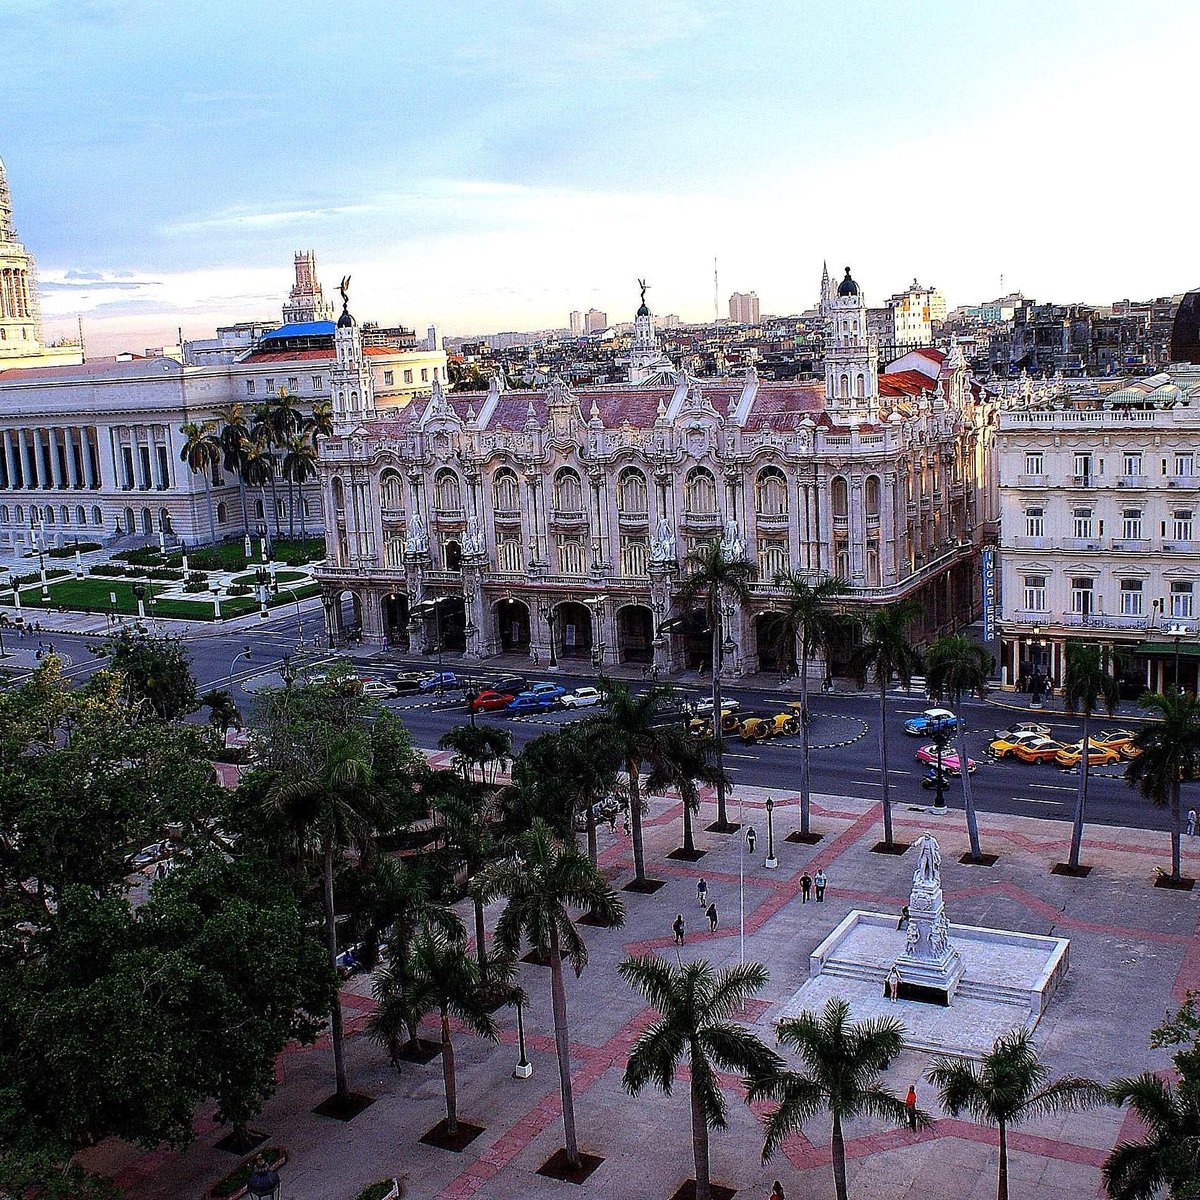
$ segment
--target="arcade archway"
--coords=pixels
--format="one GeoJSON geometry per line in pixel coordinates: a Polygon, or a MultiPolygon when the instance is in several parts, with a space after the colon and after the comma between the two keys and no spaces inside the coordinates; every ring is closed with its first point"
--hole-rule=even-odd
{"type": "Polygon", "coordinates": [[[755,615],[753,623],[758,670],[764,672],[792,672],[796,666],[793,639],[788,638],[786,620],[783,614],[778,612],[766,612],[755,615]]]}
{"type": "Polygon", "coordinates": [[[410,645],[408,625],[410,608],[407,595],[400,593],[392,593],[383,597],[381,602],[382,620],[386,644],[402,650],[408,650],[410,645]]]}
{"type": "Polygon", "coordinates": [[[525,653],[529,652],[531,637],[531,622],[529,607],[520,600],[507,598],[497,601],[493,607],[498,642],[502,652],[512,652],[525,653]]]}
{"type": "Polygon", "coordinates": [[[591,656],[593,642],[592,621],[592,612],[584,605],[577,602],[564,602],[556,607],[554,626],[555,640],[559,657],[564,658],[586,658],[591,656]]]}
{"type": "Polygon", "coordinates": [[[651,609],[643,605],[629,605],[618,610],[616,617],[617,655],[619,663],[650,663],[653,658],[654,619],[651,609]]]}

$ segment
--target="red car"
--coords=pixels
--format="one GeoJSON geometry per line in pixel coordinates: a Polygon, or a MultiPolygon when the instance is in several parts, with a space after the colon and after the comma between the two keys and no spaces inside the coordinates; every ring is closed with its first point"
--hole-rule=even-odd
{"type": "Polygon", "coordinates": [[[469,703],[468,708],[473,712],[504,710],[514,698],[513,694],[500,692],[491,689],[487,689],[479,692],[469,703]]]}

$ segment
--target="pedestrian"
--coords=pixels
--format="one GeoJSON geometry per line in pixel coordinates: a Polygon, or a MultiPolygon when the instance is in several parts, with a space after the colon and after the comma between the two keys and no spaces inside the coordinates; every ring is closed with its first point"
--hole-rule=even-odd
{"type": "Polygon", "coordinates": [[[905,1100],[905,1104],[910,1130],[916,1133],[917,1125],[917,1116],[915,1087],[910,1084],[905,1100]]]}
{"type": "Polygon", "coordinates": [[[1189,837],[1196,837],[1197,817],[1196,811],[1194,808],[1188,810],[1186,832],[1189,837]]]}
{"type": "Polygon", "coordinates": [[[698,904],[702,907],[706,905],[707,891],[707,882],[702,876],[697,883],[697,898],[698,904]]]}
{"type": "Polygon", "coordinates": [[[785,1200],[785,1195],[780,1181],[776,1180],[774,1183],[768,1200],[785,1200]]]}
{"type": "Polygon", "coordinates": [[[757,834],[753,826],[747,828],[746,839],[748,852],[753,855],[755,848],[757,834]]]}
{"type": "Polygon", "coordinates": [[[709,921],[710,932],[716,932],[718,927],[718,911],[715,902],[707,906],[706,915],[709,921]]]}
{"type": "Polygon", "coordinates": [[[682,914],[678,912],[672,927],[673,928],[675,944],[680,945],[684,945],[685,923],[682,914]]]}
{"type": "Polygon", "coordinates": [[[614,837],[616,833],[616,827],[617,809],[610,809],[608,819],[610,826],[610,832],[614,837]]]}
{"type": "Polygon", "coordinates": [[[827,884],[827,877],[823,869],[818,869],[814,880],[816,899],[818,903],[823,901],[827,884]]]}
{"type": "Polygon", "coordinates": [[[810,898],[810,893],[813,882],[812,877],[805,873],[800,877],[800,883],[802,894],[802,903],[807,903],[810,898]]]}
{"type": "Polygon", "coordinates": [[[631,834],[630,814],[628,809],[625,809],[623,816],[623,827],[624,835],[628,838],[631,834]]]}
{"type": "Polygon", "coordinates": [[[898,989],[901,981],[899,974],[895,966],[893,966],[886,978],[886,983],[889,999],[891,1003],[896,1003],[898,998],[898,989]]]}
{"type": "Polygon", "coordinates": [[[910,912],[909,905],[905,904],[902,908],[897,925],[897,930],[902,931],[908,928],[910,921],[910,912]]]}

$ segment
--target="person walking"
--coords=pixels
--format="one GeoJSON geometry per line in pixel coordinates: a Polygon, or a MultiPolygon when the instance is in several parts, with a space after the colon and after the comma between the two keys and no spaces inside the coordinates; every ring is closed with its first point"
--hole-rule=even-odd
{"type": "Polygon", "coordinates": [[[898,971],[894,965],[885,979],[889,999],[891,1003],[896,1003],[898,998],[898,989],[901,981],[898,971]]]}
{"type": "Polygon", "coordinates": [[[698,904],[702,907],[706,906],[707,894],[707,882],[702,876],[697,883],[697,898],[698,904]]]}
{"type": "Polygon", "coordinates": [[[812,877],[805,873],[800,878],[800,883],[802,895],[802,903],[807,903],[810,898],[810,894],[813,882],[812,877]]]}
{"type": "Polygon", "coordinates": [[[917,1126],[917,1114],[916,1107],[917,1099],[914,1086],[910,1085],[905,1100],[905,1105],[910,1131],[916,1132],[917,1126]]]}
{"type": "Polygon", "coordinates": [[[673,929],[675,945],[684,945],[685,929],[685,923],[682,914],[678,912],[672,927],[673,929]]]}
{"type": "Polygon", "coordinates": [[[1189,837],[1196,837],[1197,813],[1194,808],[1188,811],[1187,817],[1186,832],[1189,837]]]}
{"type": "Polygon", "coordinates": [[[785,1194],[780,1181],[775,1180],[770,1194],[767,1200],[785,1200],[785,1194]]]}
{"type": "Polygon", "coordinates": [[[718,927],[718,911],[715,902],[707,906],[706,915],[709,921],[710,932],[716,932],[718,927]]]}
{"type": "Polygon", "coordinates": [[[827,877],[823,869],[818,869],[814,881],[816,897],[816,902],[823,902],[824,897],[827,884],[827,877]]]}

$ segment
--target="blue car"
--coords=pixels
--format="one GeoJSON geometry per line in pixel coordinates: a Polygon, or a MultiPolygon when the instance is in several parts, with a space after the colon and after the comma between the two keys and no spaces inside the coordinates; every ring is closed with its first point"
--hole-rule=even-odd
{"type": "Polygon", "coordinates": [[[513,698],[506,707],[505,711],[511,715],[519,715],[523,713],[538,712],[550,710],[557,706],[557,699],[548,695],[530,693],[524,693],[513,698]]]}
{"type": "Polygon", "coordinates": [[[904,722],[904,729],[907,734],[920,737],[927,737],[936,733],[950,733],[956,731],[958,719],[954,713],[944,708],[931,708],[926,710],[919,716],[904,722]]]}
{"type": "Polygon", "coordinates": [[[421,679],[419,683],[419,691],[424,692],[439,690],[452,690],[462,687],[455,673],[450,671],[434,673],[421,679]]]}

